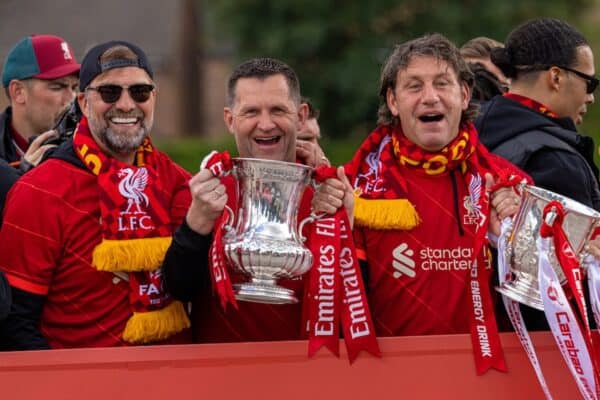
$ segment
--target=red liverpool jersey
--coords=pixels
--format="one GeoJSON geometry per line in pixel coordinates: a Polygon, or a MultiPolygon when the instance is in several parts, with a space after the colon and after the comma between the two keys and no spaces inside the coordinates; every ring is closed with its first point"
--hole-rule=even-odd
{"type": "Polygon", "coordinates": [[[422,221],[417,227],[408,231],[359,228],[355,230],[358,257],[368,262],[368,286],[369,302],[377,335],[384,336],[468,333],[471,308],[467,287],[470,271],[477,214],[473,208],[464,176],[456,171],[434,176],[426,175],[424,170],[402,167],[402,173],[407,182],[408,192],[407,198],[415,207],[422,221]],[[456,184],[454,188],[450,174],[454,174],[456,184]]]}
{"type": "MultiPolygon", "coordinates": [[[[4,221],[0,235],[0,269],[6,274],[11,286],[32,293],[46,296],[39,328],[52,348],[88,347],[125,345],[120,336],[132,312],[129,303],[129,284],[112,273],[98,271],[91,264],[93,250],[101,241],[99,193],[96,176],[86,170],[59,159],[50,159],[21,178],[15,185],[10,193],[4,215],[4,221]]],[[[164,189],[172,198],[171,205],[172,230],[181,224],[191,200],[188,185],[189,174],[175,164],[164,154],[157,152],[156,169],[164,189]]]]}

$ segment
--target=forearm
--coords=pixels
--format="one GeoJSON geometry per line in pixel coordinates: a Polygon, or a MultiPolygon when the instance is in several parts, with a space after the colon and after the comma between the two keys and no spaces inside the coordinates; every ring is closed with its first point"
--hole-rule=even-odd
{"type": "Polygon", "coordinates": [[[208,290],[210,287],[210,280],[208,260],[209,251],[212,240],[212,235],[202,235],[195,232],[184,221],[174,234],[172,243],[167,252],[165,258],[163,265],[163,273],[165,288],[174,298],[184,301],[188,301],[203,290],[208,290]]]}

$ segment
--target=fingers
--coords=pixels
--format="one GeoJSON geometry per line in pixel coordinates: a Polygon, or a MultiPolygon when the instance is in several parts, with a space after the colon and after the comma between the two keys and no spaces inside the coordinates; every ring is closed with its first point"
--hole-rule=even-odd
{"type": "Polygon", "coordinates": [[[329,160],[325,156],[323,151],[317,143],[315,143],[303,140],[296,140],[296,157],[304,163],[304,164],[315,168],[322,165],[326,165],[329,166],[330,164],[329,160]]]}
{"type": "Polygon", "coordinates": [[[489,191],[495,183],[495,181],[491,173],[485,173],[484,180],[485,178],[485,189],[489,191]]]}
{"type": "Polygon", "coordinates": [[[348,191],[353,192],[354,190],[350,182],[345,173],[345,170],[343,166],[339,166],[337,169],[337,176],[338,178],[342,183],[344,187],[344,190],[348,191]]]}
{"type": "Polygon", "coordinates": [[[512,188],[502,188],[492,193],[491,204],[493,208],[498,214],[498,218],[502,220],[507,217],[511,217],[517,213],[520,207],[521,200],[520,196],[515,193],[512,188]]]}
{"type": "Polygon", "coordinates": [[[490,210],[490,215],[489,224],[488,228],[491,233],[497,237],[500,235],[501,227],[501,219],[499,214],[493,209],[490,210]]]}
{"type": "Polygon", "coordinates": [[[44,142],[52,138],[58,137],[58,132],[55,130],[49,130],[37,136],[31,143],[29,147],[31,149],[36,150],[41,147],[44,142]]]}
{"type": "Polygon", "coordinates": [[[339,179],[330,178],[318,187],[313,197],[312,206],[314,211],[318,213],[323,212],[330,214],[334,214],[341,207],[345,205],[346,193],[347,195],[345,184],[339,179]]]}
{"type": "Polygon", "coordinates": [[[205,169],[202,170],[190,179],[189,185],[193,198],[202,202],[211,204],[218,203],[218,200],[226,196],[226,189],[219,179],[213,176],[209,170],[205,169]]]}
{"type": "Polygon", "coordinates": [[[27,162],[36,167],[41,161],[45,153],[49,150],[58,146],[55,144],[47,144],[43,145],[42,143],[46,140],[58,135],[53,130],[45,132],[32,141],[23,157],[27,162]]]}
{"type": "Polygon", "coordinates": [[[600,260],[600,242],[598,238],[592,241],[587,245],[586,246],[586,250],[595,258],[599,260],[600,260]]]}
{"type": "Polygon", "coordinates": [[[227,203],[228,197],[225,187],[218,178],[214,177],[210,170],[203,169],[190,179],[189,185],[192,197],[192,203],[189,208],[186,220],[191,229],[201,234],[208,234],[213,230],[214,224],[217,219],[222,213],[227,203]]]}

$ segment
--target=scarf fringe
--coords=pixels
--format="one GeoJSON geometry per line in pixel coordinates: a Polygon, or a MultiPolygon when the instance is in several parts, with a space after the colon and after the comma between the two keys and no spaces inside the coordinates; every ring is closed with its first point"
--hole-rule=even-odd
{"type": "Polygon", "coordinates": [[[109,240],[105,239],[94,249],[92,257],[92,264],[100,271],[106,271],[110,272],[119,271],[130,272],[153,271],[160,267],[164,259],[165,254],[171,243],[172,237],[158,237],[138,239],[120,240],[109,240]]]}
{"type": "Polygon", "coordinates": [[[169,305],[159,310],[144,312],[134,312],[128,321],[122,335],[124,341],[134,344],[144,344],[163,340],[190,327],[191,325],[182,303],[178,301],[172,301],[169,305]]]}
{"type": "Polygon", "coordinates": [[[419,216],[413,205],[406,199],[366,199],[355,196],[354,218],[356,227],[357,226],[383,230],[410,230],[418,226],[421,221],[419,216]]]}

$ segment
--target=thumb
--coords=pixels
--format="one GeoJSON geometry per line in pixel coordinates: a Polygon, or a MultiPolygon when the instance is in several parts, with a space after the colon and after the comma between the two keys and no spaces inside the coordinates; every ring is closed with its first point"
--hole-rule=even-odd
{"type": "Polygon", "coordinates": [[[345,170],[343,166],[339,166],[337,169],[337,175],[338,179],[342,182],[346,191],[353,191],[353,188],[348,179],[345,173],[345,170]]]}
{"type": "Polygon", "coordinates": [[[485,173],[485,186],[487,192],[488,190],[488,193],[493,186],[494,186],[495,182],[495,181],[491,173],[485,173]]]}

